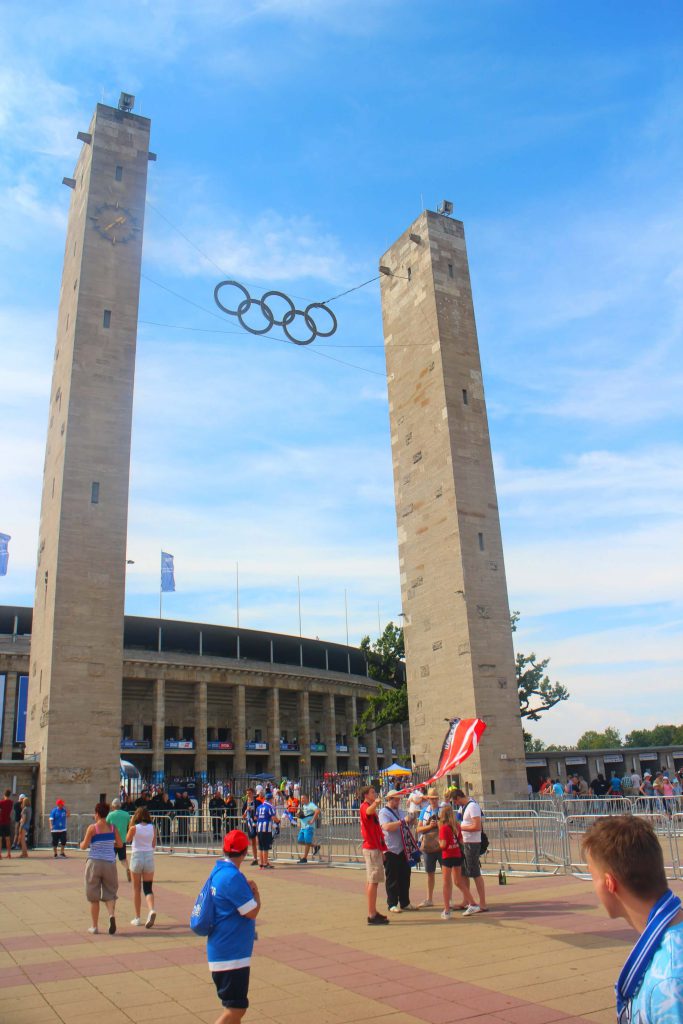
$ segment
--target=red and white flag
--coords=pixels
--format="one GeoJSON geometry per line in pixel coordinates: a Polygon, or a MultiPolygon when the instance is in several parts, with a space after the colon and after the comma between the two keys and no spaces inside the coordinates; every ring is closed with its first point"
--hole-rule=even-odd
{"type": "Polygon", "coordinates": [[[444,740],[438,766],[435,773],[425,784],[438,780],[470,757],[476,748],[482,735],[486,728],[486,723],[479,719],[462,719],[454,718],[449,721],[449,727],[444,740]]]}
{"type": "Polygon", "coordinates": [[[443,742],[439,763],[435,773],[428,779],[399,791],[402,795],[406,795],[418,788],[429,785],[448,773],[472,755],[478,744],[487,726],[483,720],[477,719],[464,719],[454,718],[449,720],[449,727],[443,742]]]}

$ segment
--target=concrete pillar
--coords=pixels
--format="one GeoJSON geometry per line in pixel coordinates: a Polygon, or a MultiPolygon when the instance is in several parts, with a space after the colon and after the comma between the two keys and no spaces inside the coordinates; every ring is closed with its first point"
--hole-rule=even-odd
{"type": "Polygon", "coordinates": [[[266,738],[269,744],[268,755],[268,770],[274,774],[278,781],[281,771],[280,740],[280,715],[279,692],[278,688],[274,686],[267,693],[267,733],[266,738]]]}
{"type": "Polygon", "coordinates": [[[354,730],[357,719],[357,709],[356,694],[346,697],[347,731],[347,736],[349,748],[349,766],[351,771],[359,771],[359,747],[358,737],[354,734],[354,730]]]}
{"type": "Polygon", "coordinates": [[[246,690],[244,684],[237,684],[233,691],[233,724],[234,762],[234,774],[239,775],[246,775],[246,690]]]}
{"type": "Polygon", "coordinates": [[[164,743],[165,721],[165,680],[160,678],[155,680],[154,693],[154,719],[152,725],[152,773],[163,773],[165,752],[164,743]]]}
{"type": "Polygon", "coordinates": [[[8,760],[12,760],[12,749],[16,726],[15,720],[16,695],[18,683],[18,672],[9,672],[6,674],[5,693],[4,725],[1,740],[1,753],[2,759],[8,760]]]}
{"type": "Polygon", "coordinates": [[[298,737],[300,752],[300,771],[303,776],[311,776],[311,736],[310,723],[309,694],[307,690],[303,690],[298,692],[297,696],[298,700],[298,737]]]}
{"type": "Polygon", "coordinates": [[[324,715],[323,724],[324,732],[323,736],[327,751],[326,762],[328,771],[335,772],[337,768],[336,741],[336,731],[335,698],[334,693],[326,693],[323,698],[323,705],[324,715]]]}
{"type": "Polygon", "coordinates": [[[208,705],[207,682],[201,679],[196,685],[195,696],[195,773],[207,773],[207,709],[208,705]]]}
{"type": "Polygon", "coordinates": [[[377,755],[377,731],[371,731],[367,733],[368,761],[369,768],[372,775],[376,775],[378,770],[377,755]]]}

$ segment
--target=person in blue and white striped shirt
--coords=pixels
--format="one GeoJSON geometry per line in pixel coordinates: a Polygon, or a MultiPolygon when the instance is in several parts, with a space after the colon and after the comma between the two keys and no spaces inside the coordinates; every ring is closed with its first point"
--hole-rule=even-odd
{"type": "Polygon", "coordinates": [[[273,865],[269,864],[269,852],[272,847],[273,839],[273,824],[279,824],[280,820],[275,811],[272,793],[265,795],[263,803],[258,806],[256,814],[256,826],[258,849],[259,869],[273,869],[273,865]]]}

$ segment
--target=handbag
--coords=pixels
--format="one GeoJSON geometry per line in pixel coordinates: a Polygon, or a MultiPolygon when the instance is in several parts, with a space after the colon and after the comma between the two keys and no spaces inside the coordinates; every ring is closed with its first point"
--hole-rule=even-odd
{"type": "Polygon", "coordinates": [[[441,849],[438,834],[438,829],[433,829],[430,831],[425,833],[420,836],[420,848],[422,852],[431,854],[438,853],[441,849]]]}

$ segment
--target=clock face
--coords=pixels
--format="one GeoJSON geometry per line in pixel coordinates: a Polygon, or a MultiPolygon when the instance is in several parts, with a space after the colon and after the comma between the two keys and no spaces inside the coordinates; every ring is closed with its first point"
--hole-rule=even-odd
{"type": "Polygon", "coordinates": [[[105,203],[97,208],[93,220],[95,229],[101,236],[109,241],[114,245],[125,243],[131,239],[139,229],[136,221],[131,212],[117,203],[113,204],[105,203]]]}

